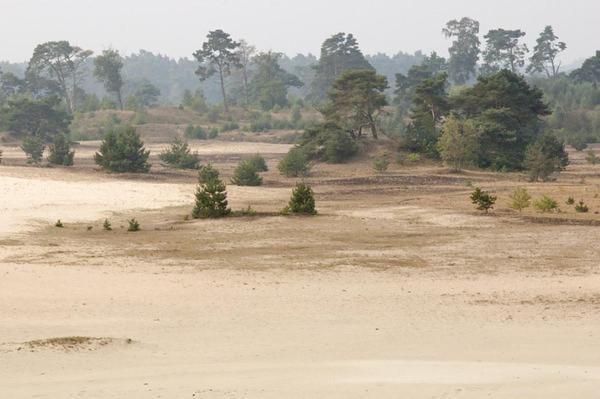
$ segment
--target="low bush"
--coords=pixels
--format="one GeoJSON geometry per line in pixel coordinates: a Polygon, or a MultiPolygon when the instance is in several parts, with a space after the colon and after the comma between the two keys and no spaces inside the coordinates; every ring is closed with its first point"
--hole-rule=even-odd
{"type": "Polygon", "coordinates": [[[478,210],[485,211],[487,214],[491,208],[492,210],[498,197],[493,196],[487,192],[481,190],[478,186],[471,195],[470,198],[472,203],[476,205],[478,210]]]}
{"type": "Polygon", "coordinates": [[[512,201],[510,205],[512,209],[522,212],[523,209],[528,208],[531,204],[531,196],[525,188],[517,188],[510,197],[512,201]]]}
{"type": "Polygon", "coordinates": [[[167,149],[160,153],[159,157],[162,162],[171,167],[182,169],[198,169],[200,160],[197,152],[192,153],[187,142],[183,141],[177,137],[167,149]]]}
{"type": "Polygon", "coordinates": [[[373,162],[373,168],[375,172],[380,174],[385,172],[388,170],[390,163],[389,156],[384,154],[375,158],[373,162]]]}
{"type": "Polygon", "coordinates": [[[231,211],[228,206],[226,187],[224,183],[218,177],[209,179],[199,184],[195,195],[196,199],[194,208],[191,215],[196,219],[213,218],[219,218],[229,215],[231,211]]]}
{"type": "Polygon", "coordinates": [[[589,150],[586,157],[586,161],[591,164],[594,165],[599,164],[600,162],[600,157],[596,156],[593,150],[589,150]]]}
{"type": "Polygon", "coordinates": [[[140,225],[138,221],[134,218],[128,220],[128,232],[136,232],[140,230],[140,225]]]}
{"type": "Polygon", "coordinates": [[[231,180],[232,183],[239,186],[260,186],[262,183],[262,179],[259,175],[257,170],[255,164],[249,160],[245,160],[240,162],[236,168],[233,176],[231,180]]]}
{"type": "Polygon", "coordinates": [[[194,126],[190,124],[186,127],[185,134],[186,137],[192,139],[202,140],[206,140],[208,137],[208,135],[204,129],[200,126],[194,126]]]}
{"type": "Polygon", "coordinates": [[[133,172],[143,173],[148,172],[151,165],[147,162],[150,152],[145,150],[144,145],[134,127],[128,126],[123,128],[118,129],[108,132],[100,147],[100,150],[94,156],[95,162],[105,170],[118,173],[133,172]]]}
{"type": "Polygon", "coordinates": [[[558,211],[558,204],[555,200],[548,196],[544,195],[540,200],[535,201],[534,205],[537,210],[542,213],[546,213],[558,211]]]}
{"type": "Polygon", "coordinates": [[[64,134],[60,133],[55,135],[53,139],[53,143],[49,147],[49,154],[48,159],[49,163],[56,165],[71,166],[73,165],[74,155],[74,151],[71,151],[71,148],[68,137],[64,134]]]}
{"type": "Polygon", "coordinates": [[[32,164],[30,163],[39,164],[42,160],[43,154],[45,147],[44,141],[41,137],[32,135],[24,138],[22,142],[21,148],[27,156],[27,163],[32,164]]]}
{"type": "Polygon", "coordinates": [[[298,147],[294,147],[285,155],[279,163],[278,168],[281,174],[287,177],[293,177],[308,176],[310,169],[310,162],[309,158],[306,153],[302,148],[298,147]]]}
{"type": "Polygon", "coordinates": [[[288,205],[284,210],[284,213],[304,214],[309,215],[314,215],[318,212],[316,210],[315,203],[314,194],[311,187],[302,182],[297,184],[293,190],[291,198],[288,205]]]}
{"type": "Polygon", "coordinates": [[[105,219],[103,225],[103,229],[106,231],[110,231],[112,230],[112,226],[109,220],[107,219],[105,219]]]}
{"type": "Polygon", "coordinates": [[[268,167],[265,158],[261,156],[261,155],[257,153],[248,159],[249,162],[252,163],[258,172],[266,172],[268,171],[268,167]]]}
{"type": "Polygon", "coordinates": [[[585,204],[583,200],[581,200],[575,207],[576,212],[579,213],[588,213],[589,211],[589,207],[585,204]]]}

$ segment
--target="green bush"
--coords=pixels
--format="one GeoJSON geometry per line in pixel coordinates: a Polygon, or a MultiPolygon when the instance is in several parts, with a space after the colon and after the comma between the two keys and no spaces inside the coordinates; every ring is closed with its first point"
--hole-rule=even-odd
{"type": "Polygon", "coordinates": [[[42,160],[42,158],[45,147],[44,140],[40,137],[31,135],[24,138],[22,142],[21,148],[27,156],[27,163],[31,164],[32,163],[39,164],[42,160]]]}
{"type": "Polygon", "coordinates": [[[569,163],[568,155],[565,149],[565,144],[554,136],[549,134],[546,134],[539,137],[536,142],[527,149],[524,164],[529,173],[531,181],[536,181],[540,180],[545,181],[554,173],[564,170],[569,163]]]}
{"type": "Polygon", "coordinates": [[[585,204],[583,200],[581,200],[575,207],[576,212],[579,213],[585,213],[589,212],[589,207],[585,204]]]}
{"type": "Polygon", "coordinates": [[[199,185],[195,195],[196,199],[194,208],[192,212],[192,216],[197,219],[212,218],[217,218],[229,215],[231,211],[228,206],[226,187],[224,183],[218,178],[213,178],[199,185]]]}
{"type": "Polygon", "coordinates": [[[383,173],[387,171],[390,164],[390,161],[388,156],[386,155],[382,155],[374,159],[373,164],[373,169],[378,173],[383,173]]]}
{"type": "Polygon", "coordinates": [[[545,213],[551,212],[558,211],[558,206],[557,202],[553,199],[545,195],[540,199],[536,201],[535,201],[534,205],[536,209],[540,212],[545,213]]]}
{"type": "Polygon", "coordinates": [[[421,159],[421,155],[418,153],[411,153],[409,154],[408,155],[408,161],[412,162],[413,163],[419,162],[421,159]]]}
{"type": "Polygon", "coordinates": [[[53,143],[49,147],[49,153],[48,160],[51,164],[67,166],[72,166],[74,158],[74,151],[71,151],[69,140],[65,134],[59,133],[54,136],[53,143]]]}
{"type": "Polygon", "coordinates": [[[510,197],[512,201],[510,207],[520,212],[524,209],[529,207],[531,204],[531,196],[525,188],[517,188],[510,197]]]}
{"type": "Polygon", "coordinates": [[[140,225],[138,221],[134,218],[128,220],[128,232],[136,232],[140,230],[140,225]]]}
{"type": "Polygon", "coordinates": [[[236,185],[241,186],[260,186],[262,183],[262,179],[259,175],[255,166],[254,163],[249,160],[246,160],[239,163],[234,172],[231,182],[236,185]]]}
{"type": "Polygon", "coordinates": [[[594,165],[600,163],[600,157],[596,156],[593,150],[589,150],[586,157],[586,161],[591,164],[594,165]]]}
{"type": "Polygon", "coordinates": [[[186,127],[185,134],[185,136],[191,139],[204,140],[206,140],[208,136],[205,130],[200,126],[194,126],[190,124],[186,127]]]}
{"type": "Polygon", "coordinates": [[[314,194],[311,187],[302,182],[297,184],[293,190],[291,198],[288,205],[284,210],[284,213],[291,213],[300,214],[315,215],[317,212],[315,207],[315,203],[314,194]]]}
{"type": "Polygon", "coordinates": [[[134,127],[128,126],[126,127],[108,132],[103,141],[98,152],[94,156],[95,162],[105,170],[118,173],[135,172],[144,173],[149,171],[150,167],[148,163],[149,151],[145,150],[144,145],[134,127]]]}
{"type": "Polygon", "coordinates": [[[106,218],[103,224],[103,229],[106,231],[110,231],[112,230],[112,226],[109,220],[107,219],[106,218]]]}
{"type": "Polygon", "coordinates": [[[261,155],[257,153],[247,160],[252,163],[258,172],[266,172],[268,171],[268,167],[265,158],[261,156],[261,155]]]}
{"type": "Polygon", "coordinates": [[[214,128],[211,128],[208,134],[208,138],[210,139],[214,139],[218,137],[219,133],[218,129],[216,127],[212,127],[214,128]]]}
{"type": "Polygon", "coordinates": [[[198,169],[200,160],[197,152],[192,153],[187,142],[183,141],[176,137],[169,148],[160,153],[159,157],[162,162],[172,167],[180,169],[198,169]]]}
{"type": "Polygon", "coordinates": [[[485,211],[487,214],[491,208],[492,210],[497,199],[497,197],[491,195],[487,192],[482,190],[477,186],[474,191],[470,197],[472,203],[476,205],[478,210],[485,211]]]}
{"type": "Polygon", "coordinates": [[[281,174],[287,177],[296,177],[305,176],[309,174],[310,168],[310,162],[309,158],[306,153],[302,148],[298,147],[294,147],[288,152],[278,164],[278,168],[281,174]]]}
{"type": "Polygon", "coordinates": [[[215,169],[213,168],[211,164],[207,164],[200,167],[198,176],[198,180],[199,184],[205,184],[211,181],[220,179],[219,178],[219,172],[215,169]]]}

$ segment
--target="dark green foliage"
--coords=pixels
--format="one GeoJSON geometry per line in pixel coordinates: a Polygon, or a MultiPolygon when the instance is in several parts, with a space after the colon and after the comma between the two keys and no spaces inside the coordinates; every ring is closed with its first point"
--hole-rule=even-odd
{"type": "Polygon", "coordinates": [[[310,161],[309,157],[304,149],[300,147],[294,147],[289,151],[279,163],[278,168],[281,174],[287,177],[297,177],[304,176],[308,175],[310,168],[310,161]]]}
{"type": "Polygon", "coordinates": [[[232,40],[229,34],[219,29],[220,30],[210,31],[207,37],[207,41],[203,43],[202,48],[198,50],[193,54],[200,65],[196,72],[201,80],[206,80],[217,72],[219,77],[224,109],[227,114],[228,110],[228,105],[224,79],[231,71],[231,67],[240,66],[240,60],[239,55],[236,51],[240,44],[232,40]]]}
{"type": "Polygon", "coordinates": [[[307,183],[299,182],[293,190],[291,198],[287,207],[284,211],[291,213],[298,214],[315,215],[317,212],[315,207],[315,203],[314,194],[312,189],[307,183]]]}
{"type": "Polygon", "coordinates": [[[197,152],[192,153],[187,142],[177,138],[171,143],[169,148],[160,153],[159,157],[162,162],[172,167],[180,169],[198,169],[200,160],[197,152]]]}
{"type": "Polygon", "coordinates": [[[53,143],[49,147],[49,153],[48,160],[51,164],[67,166],[72,166],[74,157],[74,151],[71,151],[70,143],[68,138],[65,134],[59,133],[54,136],[53,143]]]}
{"type": "Polygon", "coordinates": [[[358,145],[356,139],[334,122],[326,122],[307,129],[300,140],[300,146],[304,151],[307,156],[325,161],[329,163],[340,163],[344,162],[353,156],[358,152],[358,145]]]}
{"type": "Polygon", "coordinates": [[[186,127],[185,134],[185,136],[191,139],[203,140],[207,140],[208,136],[205,130],[200,126],[194,126],[190,124],[186,127]]]}
{"type": "Polygon", "coordinates": [[[536,139],[541,129],[540,117],[549,115],[550,111],[542,99],[542,93],[536,88],[530,86],[522,76],[504,70],[496,74],[485,77],[480,77],[476,85],[464,90],[454,97],[452,101],[453,109],[462,116],[473,120],[477,126],[480,133],[480,143],[479,166],[492,168],[498,170],[504,169],[513,170],[522,168],[526,150],[536,139]]]}
{"type": "Polygon", "coordinates": [[[481,190],[478,186],[471,195],[470,198],[472,203],[476,205],[478,210],[485,211],[487,214],[491,208],[492,210],[498,197],[493,196],[487,192],[481,190]]]}
{"type": "Polygon", "coordinates": [[[480,43],[478,36],[480,27],[479,22],[466,17],[459,20],[451,20],[442,31],[447,38],[455,38],[449,50],[450,55],[448,67],[449,78],[455,83],[461,85],[466,83],[475,75],[477,62],[479,58],[480,51],[479,47],[480,43]]]}
{"type": "Polygon", "coordinates": [[[126,126],[126,127],[113,130],[107,133],[100,147],[100,150],[94,156],[95,162],[105,170],[118,173],[134,172],[143,173],[148,172],[151,165],[147,163],[150,151],[145,150],[144,145],[134,127],[126,126]]]}
{"type": "Polygon", "coordinates": [[[261,155],[257,153],[248,159],[248,161],[254,165],[255,169],[259,172],[266,172],[268,171],[268,167],[265,158],[261,156],[261,155]]]}
{"type": "Polygon", "coordinates": [[[582,151],[588,147],[588,145],[585,138],[581,136],[573,136],[575,137],[571,137],[568,141],[568,144],[572,146],[577,152],[582,151]]]}
{"type": "Polygon", "coordinates": [[[259,175],[257,170],[255,164],[249,160],[244,160],[235,168],[234,174],[231,180],[232,183],[239,186],[260,186],[262,183],[262,179],[259,175]]]}
{"type": "Polygon", "coordinates": [[[206,184],[211,181],[220,179],[219,178],[219,174],[218,170],[214,169],[211,164],[207,164],[200,167],[198,176],[198,180],[199,184],[206,184]]]}
{"type": "Polygon", "coordinates": [[[315,102],[320,102],[325,98],[334,81],[340,77],[346,70],[372,70],[373,68],[365,58],[358,46],[358,42],[352,34],[338,33],[329,38],[322,44],[319,62],[315,68],[315,76],[311,88],[310,99],[315,102]]]}
{"type": "Polygon", "coordinates": [[[278,53],[266,52],[256,56],[253,60],[256,66],[256,71],[249,84],[249,90],[252,98],[263,110],[267,111],[272,110],[275,106],[282,107],[286,107],[290,104],[287,97],[288,87],[294,87],[298,88],[304,86],[298,77],[282,69],[278,62],[282,55],[278,53]]]}
{"type": "Polygon", "coordinates": [[[373,137],[377,139],[377,119],[388,102],[384,93],[388,86],[386,78],[377,74],[374,70],[368,70],[350,70],[343,73],[333,84],[328,94],[328,104],[325,108],[324,113],[326,119],[337,124],[350,133],[355,138],[360,138],[365,128],[369,129],[373,137]]]}
{"type": "Polygon", "coordinates": [[[532,181],[536,181],[541,180],[545,181],[554,173],[564,170],[569,163],[568,155],[565,149],[565,144],[553,135],[546,134],[539,137],[537,141],[527,149],[526,158],[524,164],[528,171],[532,181]]]}
{"type": "Polygon", "coordinates": [[[103,229],[106,231],[110,231],[112,230],[112,226],[109,220],[108,219],[104,219],[106,220],[103,223],[103,229]]]}
{"type": "Polygon", "coordinates": [[[589,211],[589,207],[585,204],[583,200],[581,200],[575,207],[576,212],[579,213],[588,213],[589,211]]]}
{"type": "Polygon", "coordinates": [[[159,89],[153,84],[146,80],[144,80],[135,84],[136,88],[133,94],[126,99],[126,108],[133,110],[142,110],[149,107],[155,106],[161,93],[159,89]]]}
{"type": "Polygon", "coordinates": [[[424,153],[433,156],[437,156],[437,150],[436,146],[440,131],[440,124],[443,117],[448,113],[449,109],[448,97],[446,92],[447,84],[447,76],[444,72],[432,78],[426,79],[420,82],[414,90],[413,103],[410,113],[410,120],[405,137],[404,147],[410,151],[424,153]]]}
{"type": "Polygon", "coordinates": [[[592,83],[596,87],[600,81],[600,50],[596,52],[595,56],[589,58],[585,60],[582,66],[578,69],[572,72],[570,76],[577,82],[585,82],[592,83]]]}
{"type": "Polygon", "coordinates": [[[228,215],[232,212],[228,207],[226,187],[224,183],[218,178],[212,178],[201,183],[198,187],[195,195],[196,200],[192,215],[195,219],[214,218],[224,217],[228,215]]]}
{"type": "Polygon", "coordinates": [[[31,135],[24,138],[22,142],[21,148],[27,156],[27,163],[33,163],[38,164],[41,162],[45,146],[44,142],[41,137],[31,135]]]}
{"type": "Polygon", "coordinates": [[[71,122],[72,118],[68,113],[60,108],[59,99],[55,97],[49,97],[39,100],[33,100],[25,97],[9,100],[6,107],[0,110],[0,115],[7,130],[17,137],[22,137],[26,135],[33,135],[45,137],[49,137],[55,134],[67,131],[71,122]]]}
{"type": "Polygon", "coordinates": [[[130,232],[136,232],[140,230],[140,225],[138,221],[134,218],[128,220],[128,227],[127,231],[130,232]]]}

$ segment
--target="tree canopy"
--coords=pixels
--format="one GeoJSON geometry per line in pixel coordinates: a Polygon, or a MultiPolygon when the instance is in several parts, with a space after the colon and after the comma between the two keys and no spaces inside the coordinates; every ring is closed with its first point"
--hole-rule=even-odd
{"type": "Polygon", "coordinates": [[[478,37],[480,26],[479,22],[469,18],[465,17],[461,19],[449,21],[442,32],[448,38],[454,39],[449,50],[450,55],[448,69],[450,79],[457,84],[461,85],[467,83],[476,73],[476,66],[479,59],[480,49],[480,41],[478,37]]]}

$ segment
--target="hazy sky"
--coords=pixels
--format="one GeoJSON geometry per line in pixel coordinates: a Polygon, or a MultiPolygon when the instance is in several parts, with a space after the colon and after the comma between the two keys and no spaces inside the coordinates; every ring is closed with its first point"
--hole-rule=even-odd
{"type": "Polygon", "coordinates": [[[253,0],[0,0],[0,60],[24,61],[29,58],[35,45],[45,41],[66,39],[82,47],[96,51],[112,47],[126,54],[142,49],[178,57],[190,57],[191,53],[200,46],[208,30],[220,28],[232,34],[233,38],[243,38],[263,50],[272,49],[290,54],[311,52],[318,55],[320,45],[327,36],[340,31],[355,33],[365,54],[384,52],[391,54],[401,51],[412,52],[419,49],[447,54],[448,41],[441,35],[441,29],[448,20],[467,16],[480,20],[482,35],[491,28],[523,29],[528,33],[526,40],[531,49],[539,32],[548,24],[554,25],[556,34],[570,46],[562,58],[568,62],[591,56],[600,46],[600,0],[324,0],[297,0],[291,1],[253,0]]]}

